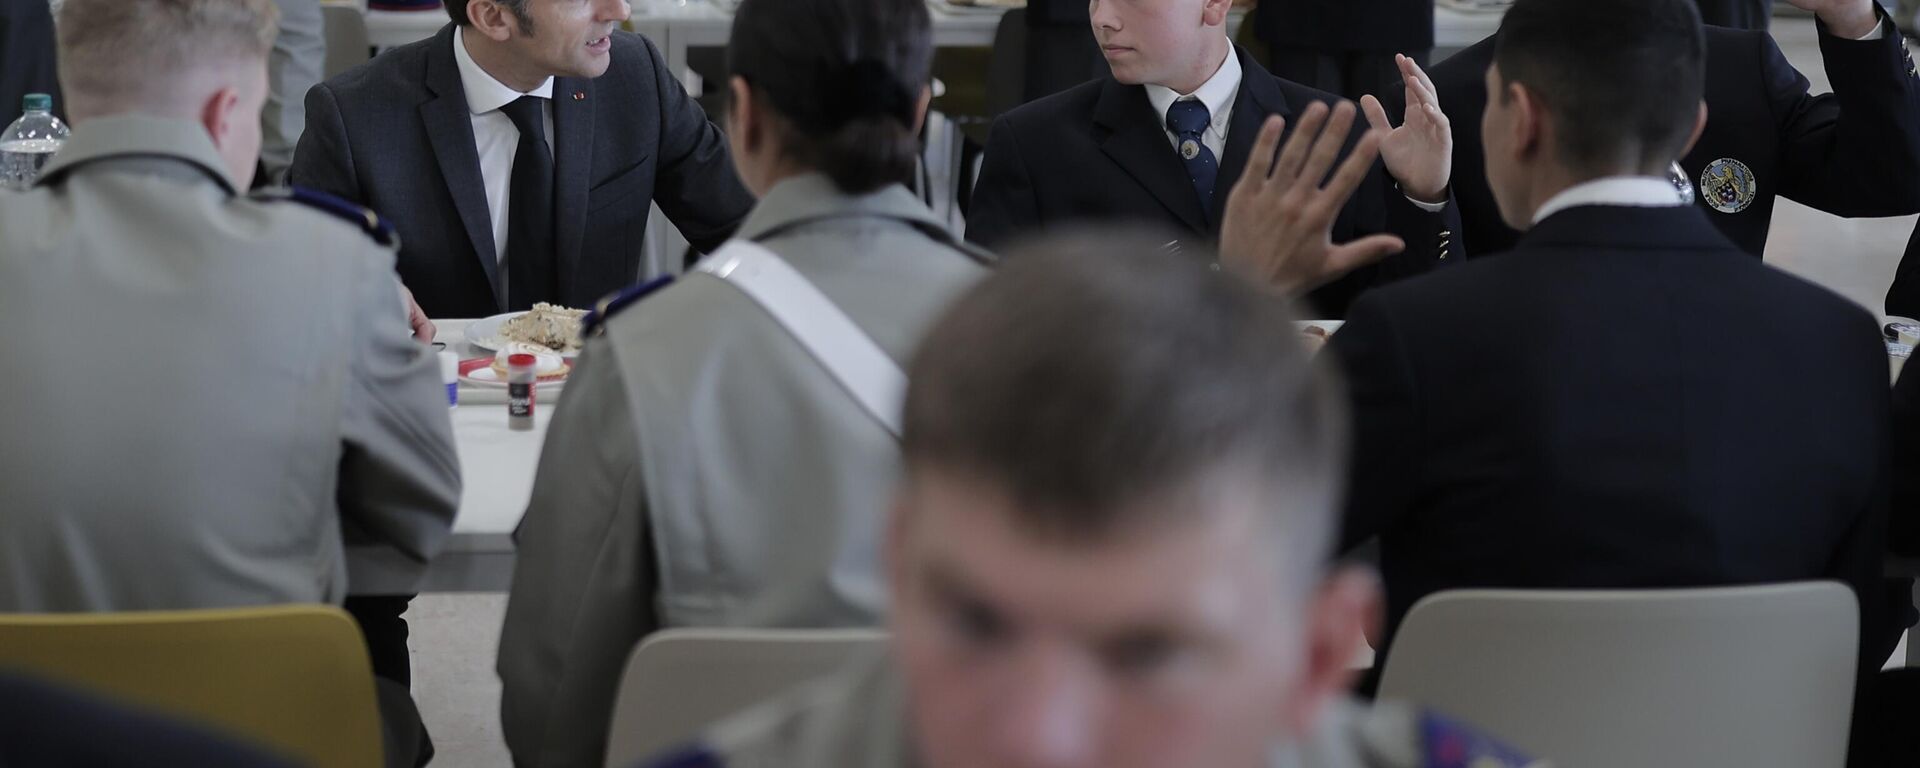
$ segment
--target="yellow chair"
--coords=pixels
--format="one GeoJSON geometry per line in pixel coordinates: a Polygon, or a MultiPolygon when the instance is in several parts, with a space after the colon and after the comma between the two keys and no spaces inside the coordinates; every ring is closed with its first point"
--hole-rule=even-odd
{"type": "Polygon", "coordinates": [[[373,768],[382,765],[382,733],[370,664],[357,624],[338,607],[302,605],[220,610],[94,614],[0,614],[0,668],[15,668],[211,726],[318,768],[373,768]]]}

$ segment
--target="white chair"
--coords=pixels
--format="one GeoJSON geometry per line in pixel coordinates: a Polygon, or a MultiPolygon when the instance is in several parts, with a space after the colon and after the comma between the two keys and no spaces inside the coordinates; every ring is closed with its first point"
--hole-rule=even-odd
{"type": "Polygon", "coordinates": [[[682,745],[698,737],[707,726],[811,680],[828,675],[853,660],[883,651],[887,637],[885,631],[864,629],[847,630],[672,629],[656,633],[643,640],[630,657],[618,692],[612,718],[606,765],[624,767],[682,745]]]}
{"type": "Polygon", "coordinates": [[[1845,762],[1856,670],[1858,607],[1852,591],[1834,582],[1814,582],[1722,589],[1580,592],[1518,591],[1459,591],[1432,595],[1413,606],[1388,653],[1379,693],[1382,700],[1406,700],[1486,729],[1491,735],[1562,768],[1618,768],[1624,766],[1739,766],[1743,768],[1836,768],[1845,762]]]}

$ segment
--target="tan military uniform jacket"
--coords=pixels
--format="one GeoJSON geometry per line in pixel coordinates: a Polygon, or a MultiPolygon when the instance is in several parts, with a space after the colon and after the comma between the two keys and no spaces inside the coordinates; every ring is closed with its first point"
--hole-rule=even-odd
{"type": "MultiPolygon", "coordinates": [[[[885,602],[879,556],[884,516],[900,469],[897,443],[757,302],[716,277],[693,273],[605,321],[603,335],[589,339],[556,409],[527,515],[518,533],[516,570],[500,648],[504,733],[518,762],[543,766],[599,766],[612,699],[628,653],[648,631],[675,626],[834,627],[874,625],[885,602]]],[[[856,198],[840,194],[823,175],[789,179],[769,192],[737,233],[785,258],[903,367],[923,333],[952,298],[985,274],[982,257],[954,239],[903,186],[856,198]]]]}
{"type": "Polygon", "coordinates": [[[342,538],[389,544],[422,568],[447,538],[459,496],[457,457],[435,358],[410,336],[394,270],[395,254],[353,224],[294,202],[266,202],[239,196],[210,140],[198,124],[140,117],[109,117],[83,122],[32,191],[0,197],[0,551],[0,612],[122,611],[341,601],[349,589],[342,538]]]}

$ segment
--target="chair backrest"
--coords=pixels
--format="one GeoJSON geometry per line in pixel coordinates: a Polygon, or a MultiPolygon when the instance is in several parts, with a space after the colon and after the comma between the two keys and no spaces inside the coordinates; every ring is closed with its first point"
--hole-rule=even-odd
{"type": "Polygon", "coordinates": [[[629,658],[613,711],[606,765],[624,767],[687,743],[715,722],[838,669],[851,661],[883,649],[888,635],[880,630],[673,629],[653,634],[641,643],[629,658]]]}
{"type": "Polygon", "coordinates": [[[1379,697],[1412,702],[1472,724],[1561,768],[1710,765],[1750,768],[1836,768],[1845,762],[1856,670],[1859,609],[1852,591],[1835,582],[1815,582],[1721,589],[1577,592],[1527,591],[1457,591],[1428,596],[1413,607],[1388,652],[1379,697]]]}
{"type": "Polygon", "coordinates": [[[277,606],[260,608],[172,612],[0,615],[0,667],[15,668],[213,727],[319,768],[380,766],[383,760],[381,727],[370,664],[360,632],[350,616],[331,606],[277,606]]]}
{"type": "MultiPolygon", "coordinates": [[[[363,10],[355,5],[347,4],[328,4],[323,6],[324,30],[326,53],[324,69],[325,77],[329,79],[370,59],[372,54],[369,34],[363,10]]],[[[304,98],[304,94],[297,94],[292,98],[304,98]]]]}

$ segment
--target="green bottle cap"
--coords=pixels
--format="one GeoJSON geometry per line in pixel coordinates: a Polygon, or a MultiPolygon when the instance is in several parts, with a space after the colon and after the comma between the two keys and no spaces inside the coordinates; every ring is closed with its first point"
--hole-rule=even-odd
{"type": "Polygon", "coordinates": [[[51,95],[40,93],[25,94],[23,101],[24,112],[50,112],[52,104],[51,95]]]}

